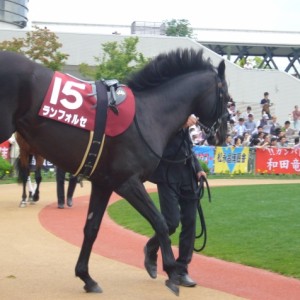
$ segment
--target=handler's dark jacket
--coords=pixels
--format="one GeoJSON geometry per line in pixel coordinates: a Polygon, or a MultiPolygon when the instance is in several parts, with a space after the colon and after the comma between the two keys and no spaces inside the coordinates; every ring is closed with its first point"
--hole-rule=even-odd
{"type": "Polygon", "coordinates": [[[150,181],[157,183],[161,183],[165,182],[172,183],[191,183],[195,188],[194,184],[197,184],[197,173],[202,171],[201,165],[192,150],[193,145],[190,137],[187,129],[181,129],[175,136],[168,144],[164,152],[162,157],[169,160],[184,160],[183,162],[177,163],[171,163],[161,160],[159,165],[150,178],[150,181]],[[189,156],[192,154],[191,158],[189,156]]]}

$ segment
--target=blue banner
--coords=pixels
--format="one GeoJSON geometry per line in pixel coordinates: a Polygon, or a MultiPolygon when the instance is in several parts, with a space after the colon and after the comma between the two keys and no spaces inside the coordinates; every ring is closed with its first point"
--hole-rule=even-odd
{"type": "Polygon", "coordinates": [[[212,146],[201,146],[195,145],[194,147],[193,145],[193,150],[198,159],[205,162],[210,170],[211,173],[214,173],[214,147],[212,146]]]}

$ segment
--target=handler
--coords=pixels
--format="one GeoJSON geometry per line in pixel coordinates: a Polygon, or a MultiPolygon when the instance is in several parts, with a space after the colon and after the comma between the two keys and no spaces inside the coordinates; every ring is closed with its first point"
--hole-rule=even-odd
{"type": "MultiPolygon", "coordinates": [[[[196,215],[199,197],[197,193],[198,182],[202,176],[206,177],[206,173],[203,171],[199,162],[192,150],[193,145],[187,128],[196,124],[198,119],[194,116],[190,116],[183,127],[168,144],[163,154],[163,158],[158,167],[152,176],[150,180],[157,184],[161,212],[165,218],[169,231],[169,236],[174,233],[180,222],[182,226],[180,234],[179,247],[179,255],[177,260],[179,275],[179,284],[186,287],[194,287],[197,283],[188,275],[188,264],[191,262],[194,248],[196,221],[196,215]],[[169,163],[163,160],[163,159],[172,160],[182,160],[182,163],[169,163]]],[[[151,278],[157,278],[157,254],[159,247],[159,242],[156,233],[147,243],[144,249],[145,258],[144,265],[151,278]]]]}

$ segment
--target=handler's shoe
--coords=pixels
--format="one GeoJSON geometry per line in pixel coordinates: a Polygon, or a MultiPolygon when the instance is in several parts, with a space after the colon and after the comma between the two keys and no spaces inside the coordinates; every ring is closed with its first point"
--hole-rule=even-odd
{"type": "Polygon", "coordinates": [[[72,207],[73,203],[73,202],[72,198],[67,198],[67,205],[68,207],[72,207]]]}
{"type": "Polygon", "coordinates": [[[184,274],[179,275],[179,283],[181,286],[188,287],[193,287],[197,285],[197,283],[186,273],[184,274]]]}
{"type": "Polygon", "coordinates": [[[156,254],[156,259],[151,258],[148,252],[147,247],[146,245],[144,248],[145,259],[144,260],[144,265],[150,277],[154,279],[157,277],[157,256],[156,254]]]}

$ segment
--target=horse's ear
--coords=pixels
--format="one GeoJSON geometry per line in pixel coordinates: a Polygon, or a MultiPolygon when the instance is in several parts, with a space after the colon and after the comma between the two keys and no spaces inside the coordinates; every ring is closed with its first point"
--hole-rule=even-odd
{"type": "Polygon", "coordinates": [[[218,68],[218,76],[223,79],[225,78],[225,62],[226,61],[222,60],[219,65],[218,68]]]}

